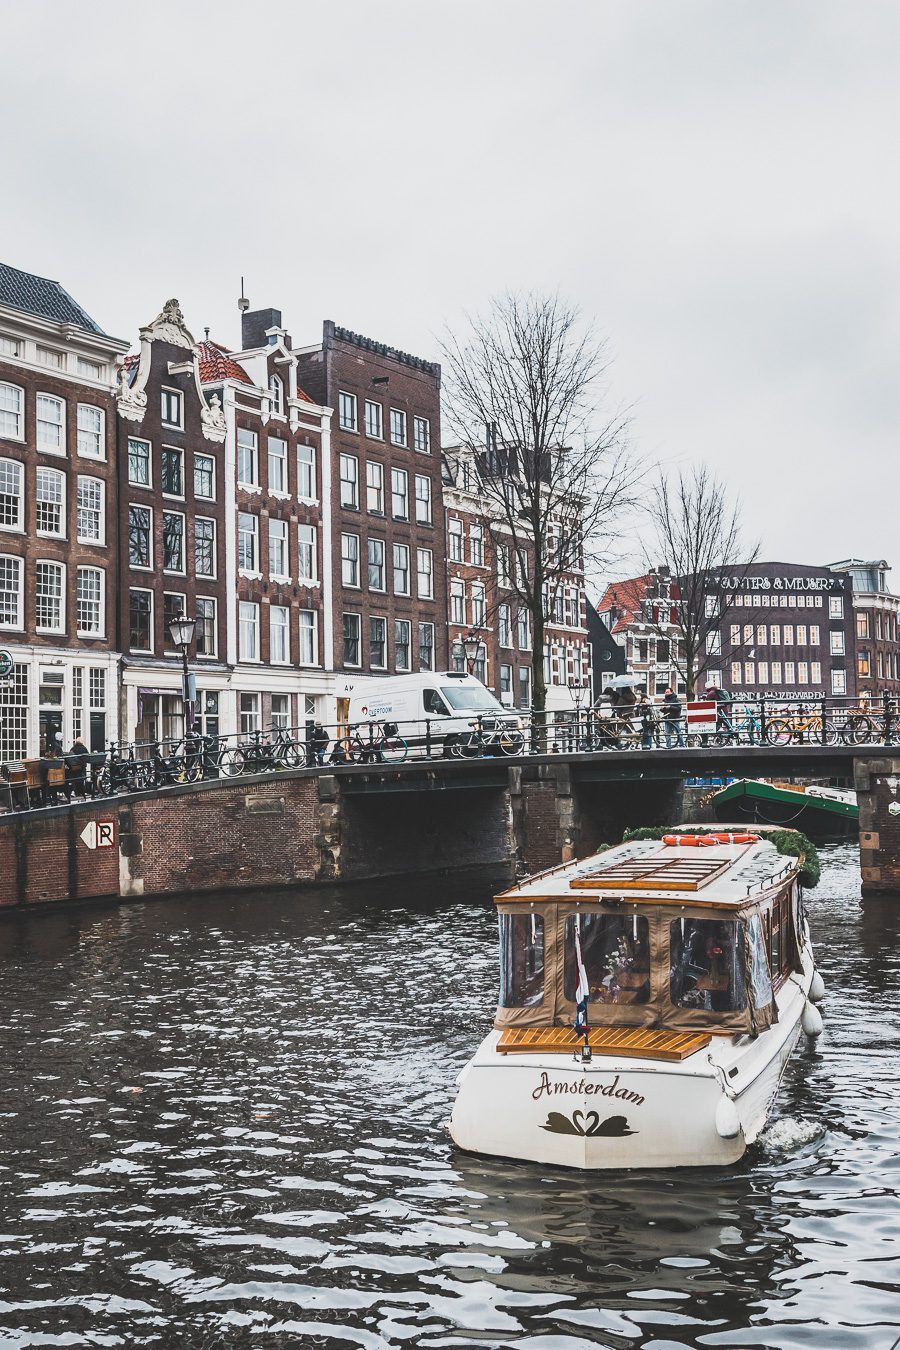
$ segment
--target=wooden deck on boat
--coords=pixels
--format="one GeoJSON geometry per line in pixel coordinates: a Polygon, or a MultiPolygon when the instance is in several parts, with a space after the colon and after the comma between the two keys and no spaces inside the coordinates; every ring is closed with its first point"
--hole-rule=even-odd
{"type": "MultiPolygon", "coordinates": [[[[593,1027],[589,1029],[589,1045],[595,1054],[680,1061],[711,1043],[711,1034],[703,1032],[683,1032],[635,1028],[593,1027]]],[[[573,1053],[583,1045],[583,1035],[575,1032],[571,1026],[531,1028],[507,1028],[502,1031],[496,1048],[499,1053],[573,1053]]]]}

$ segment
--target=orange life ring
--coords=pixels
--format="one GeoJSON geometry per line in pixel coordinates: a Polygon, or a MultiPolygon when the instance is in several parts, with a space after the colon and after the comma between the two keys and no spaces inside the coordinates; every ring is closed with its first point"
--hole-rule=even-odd
{"type": "Polygon", "coordinates": [[[699,847],[735,844],[747,844],[759,842],[761,837],[757,834],[745,833],[712,833],[703,835],[664,835],[662,841],[664,845],[673,846],[695,846],[699,847]]]}

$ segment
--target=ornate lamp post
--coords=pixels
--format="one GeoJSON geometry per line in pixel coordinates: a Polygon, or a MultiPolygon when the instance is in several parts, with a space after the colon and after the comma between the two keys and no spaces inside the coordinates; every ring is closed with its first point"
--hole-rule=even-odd
{"type": "Polygon", "coordinates": [[[179,616],[171,621],[169,629],[173,644],[180,652],[182,659],[182,689],[184,732],[185,740],[193,728],[193,717],[192,712],[193,700],[191,694],[190,677],[188,663],[188,653],[195,635],[196,619],[185,616],[179,616]]]}
{"type": "Polygon", "coordinates": [[[481,645],[481,640],[479,636],[476,632],[471,632],[462,639],[462,643],[465,655],[468,672],[471,676],[473,674],[478,657],[481,645]]]}

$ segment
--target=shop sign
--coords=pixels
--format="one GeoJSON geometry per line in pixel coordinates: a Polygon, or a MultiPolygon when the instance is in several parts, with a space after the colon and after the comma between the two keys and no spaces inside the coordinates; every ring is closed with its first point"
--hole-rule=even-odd
{"type": "Polygon", "coordinates": [[[112,848],[115,843],[115,820],[97,820],[89,822],[79,836],[89,851],[106,848],[112,848]]]}
{"type": "Polygon", "coordinates": [[[12,675],[14,663],[12,655],[7,649],[0,649],[0,681],[7,681],[12,675]]]}

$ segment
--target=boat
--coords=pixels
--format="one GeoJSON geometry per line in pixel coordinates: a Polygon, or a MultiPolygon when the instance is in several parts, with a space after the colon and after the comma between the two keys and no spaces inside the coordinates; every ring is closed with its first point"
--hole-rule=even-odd
{"type": "Polygon", "coordinates": [[[855,792],[829,788],[758,780],[738,779],[724,787],[712,799],[712,808],[716,821],[778,825],[803,831],[813,842],[833,842],[858,837],[859,815],[855,792]]]}
{"type": "Polygon", "coordinates": [[[724,1166],[735,1163],[763,1129],[788,1060],[801,1034],[818,1035],[823,1025],[816,1003],[825,991],[813,958],[800,878],[801,858],[786,856],[760,834],[697,833],[628,842],[581,861],[568,862],[530,877],[496,896],[500,942],[500,995],[494,1026],[460,1073],[448,1131],[458,1148],[476,1153],[586,1169],[724,1166]]]}

